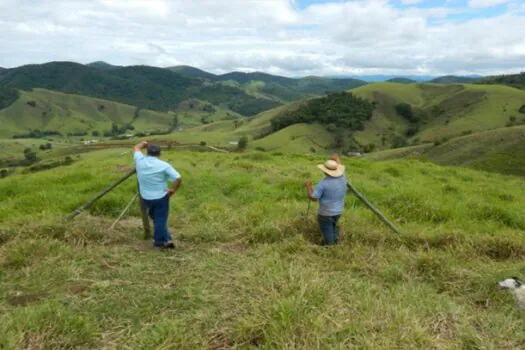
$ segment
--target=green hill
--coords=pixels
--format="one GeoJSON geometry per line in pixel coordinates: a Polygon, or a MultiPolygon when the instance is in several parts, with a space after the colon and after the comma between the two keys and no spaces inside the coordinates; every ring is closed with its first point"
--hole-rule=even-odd
{"type": "Polygon", "coordinates": [[[433,79],[429,81],[429,83],[444,84],[464,84],[473,83],[478,81],[483,78],[466,77],[462,76],[458,76],[448,75],[449,76],[444,76],[433,79]]]}
{"type": "Polygon", "coordinates": [[[165,68],[169,70],[188,77],[194,78],[198,78],[211,80],[215,80],[217,79],[217,75],[210,73],[194,67],[183,65],[178,65],[180,66],[176,66],[165,68]]]}
{"type": "MultiPolygon", "coordinates": [[[[315,98],[300,101],[261,113],[248,119],[239,128],[234,128],[233,122],[224,122],[203,126],[191,131],[199,133],[199,139],[204,140],[208,137],[225,141],[238,139],[242,135],[255,139],[254,146],[263,143],[265,138],[282,127],[299,123],[309,122],[314,124],[333,119],[331,127],[325,123],[335,141],[331,145],[342,144],[343,150],[368,151],[375,149],[386,149],[420,143],[442,143],[449,139],[479,132],[525,123],[525,114],[519,111],[525,103],[525,92],[520,90],[501,85],[486,85],[373,83],[351,90],[352,93],[375,103],[371,118],[367,121],[366,108],[351,108],[347,102],[339,108],[335,99],[315,98]],[[400,114],[397,108],[401,104],[410,105],[412,112],[412,119],[408,119],[400,114]],[[354,120],[352,129],[338,124],[339,116],[345,120],[347,113],[349,120],[354,120]],[[300,108],[307,105],[309,101],[315,101],[314,107],[300,108]],[[210,136],[211,133],[223,136],[210,136]],[[275,127],[276,122],[281,126],[275,127]],[[337,141],[341,136],[343,140],[337,141]]],[[[276,148],[285,149],[290,143],[288,138],[272,137],[265,148],[276,148]]],[[[316,144],[310,143],[301,150],[307,152],[316,144]]],[[[297,151],[298,147],[293,146],[293,150],[297,151]]]]}
{"type": "Polygon", "coordinates": [[[137,114],[137,107],[106,100],[71,94],[67,94],[41,89],[35,89],[29,92],[21,92],[20,97],[7,108],[0,110],[0,137],[10,137],[16,134],[24,134],[31,130],[52,131],[57,131],[65,136],[69,133],[82,133],[87,132],[91,136],[92,131],[97,131],[102,135],[104,131],[111,130],[112,122],[121,126],[130,124],[134,126],[136,131],[165,131],[173,124],[173,115],[145,109],[139,109],[137,114]]]}
{"type": "Polygon", "coordinates": [[[407,84],[416,83],[416,81],[411,79],[399,77],[400,78],[394,78],[387,80],[387,82],[396,83],[407,84]]]}
{"type": "Polygon", "coordinates": [[[501,85],[472,85],[406,84],[379,83],[366,85],[351,91],[357,95],[378,102],[372,118],[365,126],[365,131],[356,133],[356,137],[362,144],[373,143],[380,147],[388,148],[394,145],[396,139],[402,138],[410,142],[432,142],[465,134],[494,129],[509,125],[522,123],[525,116],[520,111],[521,106],[525,103],[525,92],[520,90],[501,85]],[[399,115],[396,106],[402,103],[411,105],[416,122],[411,121],[399,115]]]}
{"type": "Polygon", "coordinates": [[[86,65],[86,66],[103,70],[113,70],[118,69],[123,67],[121,66],[119,66],[113,65],[103,61],[97,61],[87,64],[86,65]]]}
{"type": "Polygon", "coordinates": [[[521,89],[525,89],[525,72],[517,74],[504,75],[494,76],[490,76],[483,79],[480,83],[485,84],[502,84],[521,89]]]}
{"type": "Polygon", "coordinates": [[[190,66],[180,66],[168,68],[188,77],[196,77],[233,84],[233,86],[240,87],[249,92],[256,95],[283,102],[288,102],[308,97],[323,95],[330,92],[342,91],[364,85],[366,82],[356,79],[346,78],[336,79],[317,77],[291,78],[259,72],[248,73],[240,72],[233,72],[221,75],[215,75],[190,66]]]}
{"type": "Polygon", "coordinates": [[[150,109],[165,111],[175,109],[178,104],[187,99],[196,98],[210,102],[214,104],[219,102],[237,113],[244,115],[252,115],[280,104],[279,102],[264,98],[255,97],[236,87],[231,87],[218,83],[210,84],[194,78],[189,78],[162,68],[143,66],[131,66],[108,70],[94,68],[71,62],[52,62],[41,65],[31,65],[10,69],[0,75],[0,86],[29,90],[33,88],[43,88],[63,92],[83,95],[111,100],[150,109]]]}
{"type": "Polygon", "coordinates": [[[366,157],[376,160],[387,160],[414,157],[426,159],[441,165],[448,165],[465,166],[481,170],[506,174],[525,176],[525,126],[515,126],[486,131],[452,139],[444,143],[437,145],[431,143],[415,146],[372,153],[366,157]]]}

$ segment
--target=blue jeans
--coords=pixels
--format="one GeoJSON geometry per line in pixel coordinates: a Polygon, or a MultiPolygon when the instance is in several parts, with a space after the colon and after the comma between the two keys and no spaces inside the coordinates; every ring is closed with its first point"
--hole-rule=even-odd
{"type": "Polygon", "coordinates": [[[162,198],[154,200],[150,200],[142,199],[145,206],[148,210],[149,217],[153,220],[154,224],[154,240],[153,244],[158,247],[163,246],[168,242],[172,240],[172,236],[168,229],[167,220],[168,222],[169,208],[169,198],[167,195],[162,198]]]}
{"type": "Polygon", "coordinates": [[[318,221],[320,229],[323,235],[323,245],[333,245],[337,244],[338,236],[337,225],[340,215],[334,216],[324,216],[318,215],[318,221]]]}

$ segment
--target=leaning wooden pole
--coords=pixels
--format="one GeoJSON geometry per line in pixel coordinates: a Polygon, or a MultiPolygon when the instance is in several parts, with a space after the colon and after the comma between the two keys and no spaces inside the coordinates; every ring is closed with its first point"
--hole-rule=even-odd
{"type": "Polygon", "coordinates": [[[78,215],[84,210],[88,208],[101,198],[111,191],[130,177],[136,173],[136,169],[131,169],[128,173],[118,180],[113,183],[94,197],[82,205],[70,214],[63,219],[62,222],[66,222],[69,221],[78,215]]]}
{"type": "Polygon", "coordinates": [[[139,194],[139,201],[142,220],[143,224],[144,232],[144,239],[147,240],[152,238],[151,227],[150,221],[148,216],[147,209],[144,204],[140,195],[140,192],[139,183],[137,179],[137,191],[139,194]]]}
{"type": "Polygon", "coordinates": [[[347,186],[370,210],[386,225],[392,230],[397,233],[401,233],[395,226],[392,222],[391,222],[373,205],[347,180],[347,186]]]}

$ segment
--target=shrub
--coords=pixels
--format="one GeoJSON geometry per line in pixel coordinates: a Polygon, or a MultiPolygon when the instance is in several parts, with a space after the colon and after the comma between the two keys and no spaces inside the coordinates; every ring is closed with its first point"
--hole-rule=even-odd
{"type": "Polygon", "coordinates": [[[469,135],[472,134],[472,130],[466,130],[468,131],[464,131],[460,134],[463,136],[469,135]]]}
{"type": "Polygon", "coordinates": [[[204,141],[200,141],[200,146],[206,146],[206,142],[204,141]]]}
{"type": "Polygon", "coordinates": [[[408,146],[408,143],[406,139],[400,136],[396,136],[392,144],[392,148],[400,148],[408,146]]]}
{"type": "Polygon", "coordinates": [[[418,119],[413,110],[411,105],[406,103],[400,103],[395,106],[395,107],[397,114],[401,116],[407,120],[411,123],[415,123],[419,120],[418,119]]]}
{"type": "Polygon", "coordinates": [[[36,102],[32,100],[33,101],[28,101],[27,104],[28,105],[32,107],[36,107],[36,102]]]}
{"type": "Polygon", "coordinates": [[[372,152],[376,149],[376,145],[373,143],[369,143],[371,144],[368,144],[363,147],[363,151],[366,153],[368,153],[372,152]]]}
{"type": "Polygon", "coordinates": [[[258,146],[258,147],[255,148],[255,150],[263,152],[266,152],[266,149],[263,147],[258,146]]]}
{"type": "Polygon", "coordinates": [[[96,131],[92,131],[92,136],[94,137],[98,137],[100,136],[100,132],[95,130],[96,131]]]}
{"type": "Polygon", "coordinates": [[[412,125],[406,130],[405,135],[409,137],[413,136],[419,131],[419,127],[416,125],[412,125]]]}
{"type": "Polygon", "coordinates": [[[520,113],[524,113],[525,115],[525,105],[522,105],[519,110],[520,113]]]}
{"type": "Polygon", "coordinates": [[[248,138],[246,136],[242,136],[238,142],[238,149],[242,151],[245,150],[248,144],[248,138]]]}

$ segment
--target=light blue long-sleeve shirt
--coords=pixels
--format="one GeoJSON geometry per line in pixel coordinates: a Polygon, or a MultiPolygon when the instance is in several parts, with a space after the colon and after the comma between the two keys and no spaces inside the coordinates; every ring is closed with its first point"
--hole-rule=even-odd
{"type": "Polygon", "coordinates": [[[181,176],[170,164],[152,156],[145,156],[142,152],[138,151],[134,153],[134,160],[139,184],[140,194],[143,199],[152,200],[163,198],[167,193],[168,188],[167,181],[172,182],[181,177],[181,176]]]}

